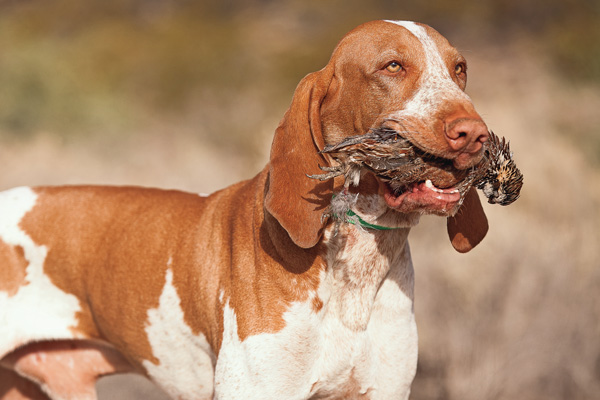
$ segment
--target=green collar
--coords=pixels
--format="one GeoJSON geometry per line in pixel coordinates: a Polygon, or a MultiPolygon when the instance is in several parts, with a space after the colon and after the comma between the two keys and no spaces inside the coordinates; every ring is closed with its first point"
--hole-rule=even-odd
{"type": "Polygon", "coordinates": [[[351,210],[348,210],[345,215],[352,218],[344,218],[346,222],[360,226],[366,228],[377,230],[389,230],[400,229],[397,227],[388,227],[372,224],[363,220],[363,219],[351,210]]]}

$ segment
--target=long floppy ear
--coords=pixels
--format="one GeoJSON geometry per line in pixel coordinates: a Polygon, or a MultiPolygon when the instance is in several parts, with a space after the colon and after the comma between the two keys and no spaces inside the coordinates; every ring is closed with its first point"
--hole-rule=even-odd
{"type": "Polygon", "coordinates": [[[326,221],[322,218],[325,208],[330,204],[333,186],[333,181],[323,182],[309,178],[306,174],[318,174],[323,172],[318,168],[329,164],[319,152],[324,146],[321,124],[320,109],[333,75],[331,65],[323,69],[308,75],[301,81],[296,89],[291,105],[277,128],[271,149],[268,183],[265,200],[266,211],[273,215],[287,232],[295,244],[303,248],[309,248],[315,246],[322,234],[326,221]]]}
{"type": "Polygon", "coordinates": [[[463,203],[455,216],[447,218],[447,227],[450,240],[453,246],[458,252],[465,253],[469,251],[482,241],[488,230],[488,222],[477,193],[476,189],[472,187],[467,193],[463,203]]]}

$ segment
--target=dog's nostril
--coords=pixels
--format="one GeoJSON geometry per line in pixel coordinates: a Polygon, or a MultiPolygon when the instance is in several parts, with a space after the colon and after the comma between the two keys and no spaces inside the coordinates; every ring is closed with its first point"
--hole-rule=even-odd
{"type": "Polygon", "coordinates": [[[458,141],[468,136],[468,133],[464,130],[450,129],[446,131],[446,133],[447,139],[451,141],[458,141]]]}
{"type": "Polygon", "coordinates": [[[453,150],[460,150],[466,146],[468,141],[468,133],[463,131],[458,131],[460,132],[451,132],[453,133],[447,135],[447,141],[450,146],[453,150]]]}
{"type": "Polygon", "coordinates": [[[464,151],[475,152],[479,150],[481,146],[487,139],[487,128],[481,119],[470,119],[464,118],[455,120],[447,124],[445,133],[448,144],[451,149],[455,151],[464,151]]]}

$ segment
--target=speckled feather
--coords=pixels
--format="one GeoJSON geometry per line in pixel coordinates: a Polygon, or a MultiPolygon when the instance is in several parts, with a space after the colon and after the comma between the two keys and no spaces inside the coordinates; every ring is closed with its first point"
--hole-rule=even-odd
{"type": "MultiPolygon", "coordinates": [[[[337,144],[326,146],[322,152],[331,155],[338,164],[332,167],[321,167],[325,174],[310,175],[311,178],[326,180],[342,175],[345,177],[344,187],[358,184],[362,172],[370,171],[389,184],[393,191],[401,192],[408,184],[428,180],[432,168],[445,169],[452,168],[447,161],[424,153],[393,129],[382,128],[373,130],[363,135],[352,136],[337,144]]],[[[463,195],[473,185],[482,190],[491,204],[509,205],[518,198],[523,182],[523,177],[512,158],[508,142],[504,138],[500,139],[490,130],[490,138],[485,145],[485,157],[477,166],[464,173],[464,177],[456,187],[463,195]]]]}
{"type": "Polygon", "coordinates": [[[475,183],[476,187],[484,192],[490,204],[509,205],[519,198],[521,189],[523,184],[523,176],[513,160],[509,145],[505,138],[501,139],[490,131],[489,139],[486,143],[486,158],[490,161],[485,175],[475,183]]]}

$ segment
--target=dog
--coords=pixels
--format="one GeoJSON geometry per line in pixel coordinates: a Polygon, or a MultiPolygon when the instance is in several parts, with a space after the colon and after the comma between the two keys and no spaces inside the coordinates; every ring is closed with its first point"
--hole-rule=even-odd
{"type": "Polygon", "coordinates": [[[467,61],[432,27],[405,21],[374,21],[359,26],[342,38],[325,68],[306,76],[298,85],[289,108],[275,132],[268,165],[253,178],[208,195],[134,187],[80,186],[17,188],[0,193],[0,398],[96,399],[94,383],[102,375],[125,372],[143,373],[175,399],[407,399],[417,366],[417,333],[413,309],[414,276],[407,236],[424,213],[447,217],[450,242],[460,252],[469,251],[483,239],[489,226],[474,187],[462,196],[455,188],[466,171],[481,162],[489,130],[465,93],[467,61]],[[413,182],[399,193],[369,172],[345,192],[341,177],[322,182],[309,178],[333,163],[323,147],[375,128],[395,129],[413,145],[444,163],[425,181],[413,182]],[[350,195],[355,223],[336,223],[335,204],[350,195]]]}

